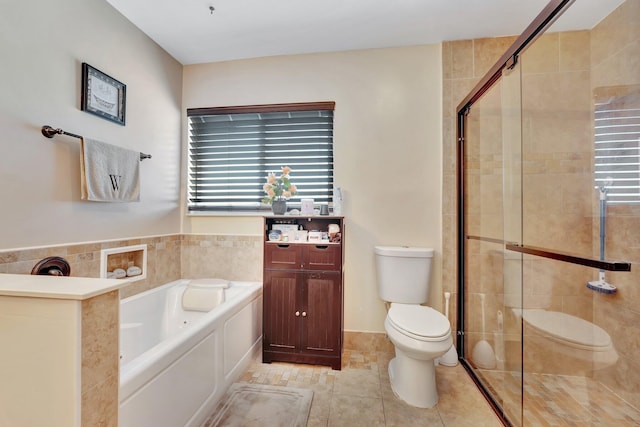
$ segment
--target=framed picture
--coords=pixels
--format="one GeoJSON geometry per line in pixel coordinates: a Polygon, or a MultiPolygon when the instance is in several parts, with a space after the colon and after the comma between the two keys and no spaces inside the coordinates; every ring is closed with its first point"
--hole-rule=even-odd
{"type": "Polygon", "coordinates": [[[86,63],[82,63],[82,87],[81,110],[125,126],[126,85],[86,63]]]}

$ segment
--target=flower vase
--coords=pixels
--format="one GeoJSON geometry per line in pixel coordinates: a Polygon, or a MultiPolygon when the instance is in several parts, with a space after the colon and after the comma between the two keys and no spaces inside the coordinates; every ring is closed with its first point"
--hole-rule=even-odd
{"type": "Polygon", "coordinates": [[[287,209],[286,202],[286,200],[274,200],[272,204],[272,210],[275,215],[284,215],[287,209]]]}

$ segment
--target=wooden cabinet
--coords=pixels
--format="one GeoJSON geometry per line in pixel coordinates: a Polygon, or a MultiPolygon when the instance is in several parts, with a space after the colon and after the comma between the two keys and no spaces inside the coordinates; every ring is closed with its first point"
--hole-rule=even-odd
{"type": "Polygon", "coordinates": [[[284,216],[280,217],[269,217],[265,218],[263,317],[263,362],[280,361],[327,365],[340,370],[343,339],[343,251],[344,225],[342,217],[315,217],[309,218],[284,216]],[[275,224],[279,224],[283,221],[305,227],[309,230],[324,230],[330,224],[338,224],[342,239],[337,243],[326,242],[268,241],[268,234],[275,224]]]}

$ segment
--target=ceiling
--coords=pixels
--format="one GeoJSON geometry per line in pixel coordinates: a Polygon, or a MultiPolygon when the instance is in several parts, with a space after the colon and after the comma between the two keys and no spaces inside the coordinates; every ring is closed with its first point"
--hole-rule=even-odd
{"type": "MultiPolygon", "coordinates": [[[[430,44],[446,41],[520,34],[544,7],[549,0],[400,0],[392,1],[370,0],[112,0],[106,0],[183,65],[270,56],[430,44]]],[[[577,0],[561,20],[563,30],[590,29],[624,0],[577,0]]]]}

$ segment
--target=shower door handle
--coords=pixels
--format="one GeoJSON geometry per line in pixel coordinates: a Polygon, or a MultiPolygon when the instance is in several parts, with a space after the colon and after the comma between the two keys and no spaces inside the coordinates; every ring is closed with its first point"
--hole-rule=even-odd
{"type": "Polygon", "coordinates": [[[533,255],[559,261],[610,271],[631,271],[631,262],[623,261],[605,261],[582,257],[577,255],[541,248],[506,242],[505,247],[508,250],[520,253],[533,255]]]}

